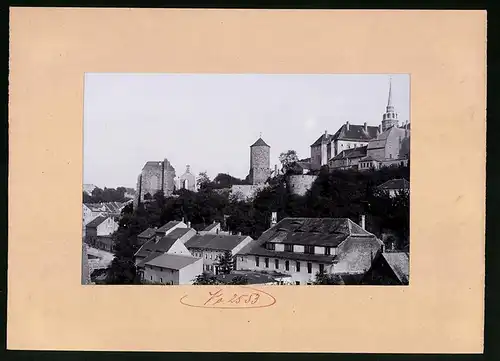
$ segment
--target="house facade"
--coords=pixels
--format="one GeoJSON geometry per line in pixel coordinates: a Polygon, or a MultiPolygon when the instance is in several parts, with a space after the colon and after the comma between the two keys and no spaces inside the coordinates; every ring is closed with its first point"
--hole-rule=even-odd
{"type": "Polygon", "coordinates": [[[405,193],[410,191],[410,183],[405,179],[395,179],[385,182],[376,188],[381,192],[387,193],[390,197],[395,197],[399,194],[405,193]]]}
{"type": "Polygon", "coordinates": [[[244,247],[252,241],[252,238],[248,236],[215,234],[211,233],[207,233],[203,235],[199,234],[192,237],[186,242],[186,246],[192,254],[193,256],[203,258],[203,270],[207,272],[218,273],[218,264],[221,257],[228,251],[234,256],[244,247]]]}
{"type": "Polygon", "coordinates": [[[283,273],[290,276],[289,282],[293,284],[313,284],[317,272],[324,272],[328,274],[351,275],[360,275],[367,271],[375,254],[381,249],[383,243],[375,236],[349,219],[343,218],[285,218],[263,233],[259,239],[250,243],[236,255],[237,270],[272,271],[283,273]]]}
{"type": "Polygon", "coordinates": [[[113,252],[113,241],[112,236],[115,231],[118,230],[119,225],[118,224],[113,217],[105,216],[100,215],[91,221],[86,225],[85,237],[85,241],[89,246],[109,252],[113,252]]]}

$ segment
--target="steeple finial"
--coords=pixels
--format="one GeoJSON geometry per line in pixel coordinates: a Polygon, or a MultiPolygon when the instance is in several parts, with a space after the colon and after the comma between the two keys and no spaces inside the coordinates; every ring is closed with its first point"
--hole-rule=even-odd
{"type": "Polygon", "coordinates": [[[387,109],[392,108],[392,77],[389,77],[389,91],[388,100],[387,109]]]}
{"type": "Polygon", "coordinates": [[[262,138],[262,132],[259,133],[259,138],[262,138]]]}

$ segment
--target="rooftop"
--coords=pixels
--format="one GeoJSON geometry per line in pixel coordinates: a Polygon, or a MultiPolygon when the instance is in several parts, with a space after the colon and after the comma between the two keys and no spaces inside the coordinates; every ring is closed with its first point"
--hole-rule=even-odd
{"type": "Polygon", "coordinates": [[[158,232],[164,233],[168,231],[180,223],[182,222],[178,221],[170,221],[156,230],[157,233],[160,233],[158,232]]]}
{"type": "Polygon", "coordinates": [[[225,251],[230,251],[234,248],[249,236],[226,235],[214,234],[209,234],[199,235],[199,234],[194,236],[185,243],[186,248],[190,248],[207,249],[225,251]]]}
{"type": "Polygon", "coordinates": [[[388,253],[382,253],[382,255],[389,265],[398,279],[404,284],[408,284],[409,280],[409,258],[408,253],[402,252],[390,252],[388,253]]]}
{"type": "Polygon", "coordinates": [[[255,143],[250,146],[253,147],[258,146],[262,146],[271,147],[261,138],[259,138],[255,143]]]}
{"type": "Polygon", "coordinates": [[[388,190],[409,189],[410,187],[410,183],[405,179],[393,179],[384,183],[378,187],[379,189],[388,190]]]}
{"type": "Polygon", "coordinates": [[[335,256],[331,256],[316,254],[310,254],[295,252],[278,252],[264,248],[266,243],[277,243],[301,245],[336,247],[350,236],[353,239],[362,241],[371,238],[375,238],[375,236],[347,218],[285,218],[263,233],[259,239],[249,244],[242,249],[238,254],[251,254],[266,257],[275,257],[279,254],[280,258],[287,258],[295,260],[312,261],[328,263],[334,260],[335,256]]]}
{"type": "Polygon", "coordinates": [[[91,221],[85,226],[88,228],[93,228],[97,227],[101,224],[108,218],[110,218],[107,216],[99,216],[97,217],[91,221]]]}
{"type": "Polygon", "coordinates": [[[166,268],[168,269],[179,270],[199,260],[199,258],[188,256],[169,254],[163,254],[152,258],[152,259],[145,262],[145,260],[138,265],[147,265],[166,268]]]}
{"type": "Polygon", "coordinates": [[[343,124],[339,130],[333,135],[333,140],[349,140],[368,141],[377,137],[378,132],[379,128],[378,126],[366,126],[366,131],[364,125],[356,125],[350,123],[348,127],[347,124],[343,124]]]}
{"type": "Polygon", "coordinates": [[[202,230],[203,231],[208,232],[215,228],[216,227],[220,225],[220,223],[216,222],[215,222],[211,224],[202,230]]]}
{"type": "Polygon", "coordinates": [[[332,160],[336,160],[348,158],[360,158],[366,156],[367,152],[367,146],[362,146],[364,147],[360,147],[348,149],[344,150],[331,159],[332,160]]]}
{"type": "Polygon", "coordinates": [[[152,228],[147,228],[146,230],[140,233],[137,237],[140,238],[149,238],[153,237],[156,233],[156,229],[152,228]]]}

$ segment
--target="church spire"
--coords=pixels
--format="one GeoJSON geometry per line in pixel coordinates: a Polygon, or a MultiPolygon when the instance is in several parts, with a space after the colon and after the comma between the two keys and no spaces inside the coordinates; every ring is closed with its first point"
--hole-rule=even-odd
{"type": "Polygon", "coordinates": [[[394,109],[392,102],[392,77],[390,77],[389,80],[389,88],[388,101],[386,111],[389,112],[393,111],[394,109]]]}

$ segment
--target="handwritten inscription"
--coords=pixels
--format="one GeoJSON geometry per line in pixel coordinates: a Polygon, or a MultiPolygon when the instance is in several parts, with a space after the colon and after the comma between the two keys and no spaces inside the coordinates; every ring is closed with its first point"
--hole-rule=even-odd
{"type": "Polygon", "coordinates": [[[272,306],[277,300],[267,292],[249,287],[240,287],[229,287],[225,289],[220,288],[212,289],[207,292],[205,291],[201,294],[195,294],[195,292],[191,295],[186,295],[179,301],[186,306],[206,308],[242,309],[245,308],[259,308],[272,306]]]}

